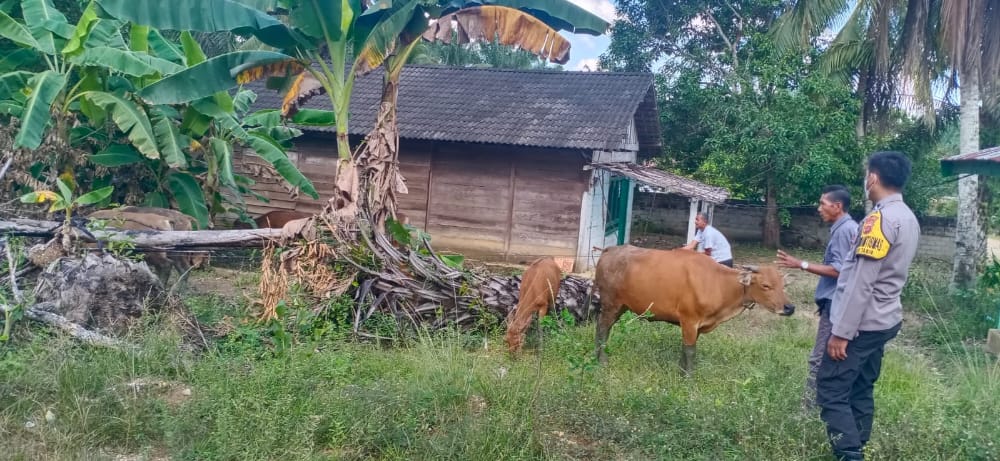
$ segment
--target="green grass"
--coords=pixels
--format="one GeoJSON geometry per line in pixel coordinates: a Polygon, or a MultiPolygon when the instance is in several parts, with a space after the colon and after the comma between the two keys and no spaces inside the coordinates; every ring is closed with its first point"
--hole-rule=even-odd
{"type": "MultiPolygon", "coordinates": [[[[325,460],[329,459],[560,460],[564,459],[829,460],[823,425],[816,415],[803,413],[799,406],[815,326],[808,306],[813,279],[795,277],[788,290],[801,307],[796,317],[783,318],[758,310],[743,314],[699,339],[696,375],[685,379],[679,370],[680,332],[676,326],[624,317],[612,330],[609,367],[597,367],[593,360],[593,325],[548,327],[540,342],[532,329],[528,351],[518,359],[509,358],[496,331],[483,340],[452,332],[423,336],[407,347],[391,348],[347,341],[303,330],[302,320],[288,322],[296,341],[285,353],[277,354],[267,329],[237,323],[249,314],[241,302],[208,295],[187,299],[198,320],[212,326],[232,321],[227,338],[218,338],[207,352],[192,352],[168,315],[152,318],[130,339],[141,346],[133,352],[85,348],[33,325],[19,324],[12,342],[0,344],[0,459],[325,460]]],[[[1000,459],[1000,364],[967,342],[943,351],[925,335],[935,322],[918,325],[906,325],[899,339],[890,344],[876,393],[878,410],[869,459],[972,460],[1000,459]]],[[[943,326],[954,306],[939,305],[938,312],[922,314],[943,326]]],[[[920,293],[911,288],[906,297],[913,303],[920,293]]],[[[938,273],[929,267],[915,280],[938,273]]],[[[324,319],[309,318],[309,325],[320,325],[324,319]]]]}

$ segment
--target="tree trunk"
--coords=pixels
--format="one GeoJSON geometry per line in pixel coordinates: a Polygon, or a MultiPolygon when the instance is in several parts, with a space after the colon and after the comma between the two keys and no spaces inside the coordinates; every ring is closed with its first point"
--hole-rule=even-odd
{"type": "MultiPolygon", "coordinates": [[[[958,187],[958,207],[954,264],[951,289],[963,289],[972,287],[976,281],[978,265],[986,256],[985,233],[985,216],[981,215],[981,204],[985,202],[984,192],[979,175],[969,175],[959,180],[958,187]]],[[[978,71],[960,73],[960,96],[961,100],[960,125],[960,154],[968,154],[979,150],[980,145],[979,123],[980,119],[979,106],[980,100],[978,71]]]]}
{"type": "Polygon", "coordinates": [[[780,244],[780,223],[778,217],[778,210],[776,196],[776,187],[773,173],[769,173],[767,179],[765,188],[766,204],[763,233],[763,243],[765,247],[772,248],[777,248],[780,244]]]}
{"type": "MultiPolygon", "coordinates": [[[[162,249],[230,246],[241,247],[239,246],[260,247],[270,239],[282,237],[283,229],[246,229],[240,230],[208,231],[117,231],[111,230],[93,231],[94,236],[104,241],[126,241],[134,244],[136,248],[145,249],[151,248],[162,249]]],[[[12,221],[0,221],[0,234],[7,235],[39,237],[52,237],[62,226],[62,222],[16,219],[12,221]]],[[[88,237],[83,236],[84,240],[93,241],[88,237]]]]}
{"type": "Polygon", "coordinates": [[[865,138],[868,118],[866,111],[868,107],[867,86],[867,75],[864,69],[858,76],[857,95],[861,102],[861,106],[860,111],[856,125],[856,135],[859,141],[865,138]]]}
{"type": "Polygon", "coordinates": [[[404,180],[399,170],[399,137],[397,119],[397,100],[400,72],[386,71],[381,101],[374,128],[366,137],[362,150],[358,152],[356,160],[360,173],[360,189],[362,193],[362,208],[367,211],[372,220],[371,225],[376,232],[383,232],[386,219],[396,219],[397,201],[397,194],[406,194],[407,190],[404,180]]]}

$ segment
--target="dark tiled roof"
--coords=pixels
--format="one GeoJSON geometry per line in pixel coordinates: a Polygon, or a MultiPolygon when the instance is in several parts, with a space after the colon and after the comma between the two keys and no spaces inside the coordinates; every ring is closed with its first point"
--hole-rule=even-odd
{"type": "Polygon", "coordinates": [[[995,176],[1000,175],[1000,146],[997,146],[966,154],[952,156],[941,160],[942,171],[944,175],[949,176],[957,174],[979,174],[995,176]]]}
{"type": "MultiPolygon", "coordinates": [[[[639,143],[643,152],[660,147],[660,130],[652,75],[643,73],[572,72],[560,71],[530,71],[410,65],[404,68],[398,98],[400,138],[594,150],[617,148],[625,135],[631,118],[636,115],[639,143]]],[[[365,135],[372,129],[381,94],[383,73],[380,69],[356,80],[351,103],[350,135],[365,135]]],[[[280,108],[281,95],[265,88],[262,81],[248,86],[259,94],[252,110],[280,108]]],[[[306,104],[307,108],[329,109],[329,98],[319,95],[306,104]]],[[[314,131],[333,131],[333,128],[310,128],[314,131]]]]}

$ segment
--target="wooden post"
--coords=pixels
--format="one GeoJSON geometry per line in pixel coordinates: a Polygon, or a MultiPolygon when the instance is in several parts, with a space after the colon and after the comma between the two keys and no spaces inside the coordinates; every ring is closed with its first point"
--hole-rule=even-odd
{"type": "Polygon", "coordinates": [[[1000,329],[991,329],[988,331],[987,346],[987,350],[992,354],[1000,356],[1000,329]]]}
{"type": "Polygon", "coordinates": [[[708,224],[712,224],[712,219],[711,210],[713,205],[709,202],[705,201],[700,201],[700,212],[706,215],[708,220],[708,224]]]}
{"type": "Polygon", "coordinates": [[[695,235],[696,230],[695,225],[695,219],[702,202],[700,200],[693,198],[690,199],[690,206],[689,221],[687,237],[686,244],[693,240],[695,235]]]}

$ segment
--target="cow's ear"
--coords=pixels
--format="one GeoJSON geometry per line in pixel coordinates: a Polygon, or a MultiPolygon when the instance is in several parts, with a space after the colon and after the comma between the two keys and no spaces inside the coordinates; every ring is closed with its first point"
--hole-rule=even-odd
{"type": "Polygon", "coordinates": [[[752,272],[743,272],[740,274],[740,278],[739,280],[741,284],[745,286],[749,286],[751,284],[753,275],[752,272]]]}

